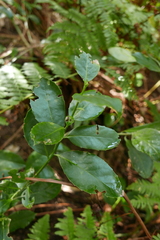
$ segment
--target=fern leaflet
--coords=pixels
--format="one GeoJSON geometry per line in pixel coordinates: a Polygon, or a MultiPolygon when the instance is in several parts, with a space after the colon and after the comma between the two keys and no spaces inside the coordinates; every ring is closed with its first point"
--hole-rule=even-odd
{"type": "Polygon", "coordinates": [[[49,238],[48,232],[49,230],[49,216],[48,214],[44,216],[35,223],[30,230],[32,232],[28,234],[28,237],[30,237],[24,240],[48,240],[49,238]]]}

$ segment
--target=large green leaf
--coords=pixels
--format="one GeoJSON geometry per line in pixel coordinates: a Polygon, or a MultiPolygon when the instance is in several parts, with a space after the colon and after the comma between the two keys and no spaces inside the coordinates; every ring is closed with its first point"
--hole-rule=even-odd
{"type": "Polygon", "coordinates": [[[104,161],[100,158],[93,154],[87,153],[88,152],[73,151],[69,151],[61,154],[57,154],[59,160],[64,172],[70,181],[76,186],[80,189],[89,193],[96,193],[97,190],[103,192],[101,191],[106,191],[106,194],[111,197],[116,197],[121,196],[122,192],[122,189],[121,184],[117,176],[109,165],[104,161]]]}
{"type": "Polygon", "coordinates": [[[146,128],[133,133],[132,136],[132,143],[136,149],[147,154],[148,155],[153,159],[156,160],[160,160],[160,131],[156,130],[157,129],[146,128]]]}
{"type": "MultiPolygon", "coordinates": [[[[77,109],[76,107],[77,105],[78,101],[76,100],[72,100],[69,107],[69,116],[71,116],[77,121],[84,121],[94,119],[96,117],[97,117],[104,111],[105,107],[106,106],[98,106],[93,103],[86,101],[82,101],[79,103],[77,109]],[[75,112],[75,107],[76,109],[76,111],[75,112]]],[[[94,96],[101,95],[101,94],[93,90],[88,91],[84,92],[83,96],[90,95],[90,96],[94,96]]]]}
{"type": "Polygon", "coordinates": [[[47,145],[53,145],[61,141],[64,135],[64,128],[59,125],[56,124],[51,122],[40,122],[42,123],[38,123],[32,128],[31,133],[31,137],[33,140],[35,144],[45,143],[43,144],[47,145]]]}
{"type": "Polygon", "coordinates": [[[138,151],[132,144],[131,141],[126,139],[126,143],[129,151],[129,156],[131,160],[133,168],[138,172],[141,177],[145,178],[149,178],[151,176],[153,169],[153,161],[151,157],[145,153],[143,152],[138,151]]]}
{"type": "Polygon", "coordinates": [[[35,217],[35,213],[31,211],[27,210],[20,210],[22,211],[13,212],[13,213],[9,215],[10,220],[11,218],[10,228],[10,232],[12,232],[20,228],[24,228],[29,225],[31,221],[33,221],[35,217]]]}
{"type": "Polygon", "coordinates": [[[8,237],[9,231],[10,220],[11,221],[9,218],[5,217],[2,218],[0,218],[0,240],[13,240],[13,238],[12,237],[8,237]]]}
{"type": "Polygon", "coordinates": [[[115,147],[119,144],[120,140],[119,138],[118,140],[119,135],[112,129],[108,128],[104,126],[97,125],[94,125],[90,126],[81,126],[74,129],[69,132],[66,136],[66,138],[69,138],[72,143],[82,148],[100,150],[106,150],[111,149],[115,147]]]}
{"type": "Polygon", "coordinates": [[[93,60],[92,62],[91,55],[84,52],[81,55],[80,53],[80,57],[75,56],[75,65],[77,73],[80,75],[83,80],[83,81],[87,82],[93,80],[91,79],[95,78],[98,73],[100,68],[99,63],[95,63],[93,60]]]}
{"type": "Polygon", "coordinates": [[[0,175],[1,177],[6,176],[7,176],[9,171],[13,169],[21,169],[25,167],[25,164],[23,159],[18,155],[12,152],[7,151],[3,150],[0,150],[0,175]]]}
{"type": "Polygon", "coordinates": [[[160,121],[158,121],[151,123],[142,125],[140,126],[135,127],[125,130],[125,132],[129,132],[130,133],[138,131],[142,129],[151,128],[155,129],[160,130],[160,121]]]}
{"type": "Polygon", "coordinates": [[[33,184],[30,187],[30,193],[31,199],[33,196],[35,200],[34,203],[37,204],[41,203],[46,202],[53,199],[54,198],[59,194],[61,187],[61,185],[59,184],[43,182],[37,182],[33,184]]]}
{"type": "Polygon", "coordinates": [[[25,118],[24,123],[24,135],[26,140],[31,148],[35,150],[37,152],[43,155],[49,156],[52,152],[53,150],[53,146],[46,145],[42,143],[35,145],[34,142],[31,137],[30,132],[33,127],[38,123],[33,114],[32,110],[29,110],[25,118]]]}
{"type": "Polygon", "coordinates": [[[64,102],[61,90],[59,88],[54,82],[48,81],[42,78],[39,87],[35,88],[34,91],[35,95],[39,97],[37,100],[33,101],[30,102],[33,113],[35,117],[38,122],[52,122],[57,124],[61,126],[64,126],[65,122],[64,123],[65,115],[65,109],[64,102]]]}
{"type": "Polygon", "coordinates": [[[108,52],[115,58],[121,61],[126,62],[136,62],[136,59],[134,58],[129,50],[119,47],[112,47],[108,49],[108,52]]]}
{"type": "Polygon", "coordinates": [[[81,102],[86,101],[91,103],[97,106],[102,107],[107,107],[111,108],[117,112],[119,118],[121,116],[122,112],[122,104],[121,100],[117,98],[113,98],[108,96],[97,94],[99,95],[94,96],[91,94],[86,93],[84,94],[79,94],[77,93],[72,96],[74,100],[79,101],[77,102],[81,102]]]}
{"type": "Polygon", "coordinates": [[[133,55],[136,59],[137,62],[142,65],[146,67],[150,70],[153,71],[160,72],[160,65],[156,64],[158,63],[150,57],[148,57],[143,54],[139,52],[134,53],[133,55]]]}

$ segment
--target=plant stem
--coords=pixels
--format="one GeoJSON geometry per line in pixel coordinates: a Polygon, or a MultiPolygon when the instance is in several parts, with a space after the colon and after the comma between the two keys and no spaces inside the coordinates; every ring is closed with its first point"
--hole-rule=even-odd
{"type": "Polygon", "coordinates": [[[53,152],[51,154],[48,158],[48,159],[44,165],[42,166],[41,167],[34,175],[33,177],[35,178],[47,165],[51,159],[54,155],[58,147],[59,143],[55,145],[54,148],[53,152]]]}
{"type": "Polygon", "coordinates": [[[131,203],[131,202],[126,193],[123,191],[123,196],[126,201],[128,204],[131,210],[135,216],[137,220],[141,226],[149,240],[153,239],[152,238],[152,237],[149,232],[144,223],[135,209],[131,203]]]}
{"type": "Polygon", "coordinates": [[[122,135],[127,136],[132,135],[132,133],[125,132],[127,133],[122,132],[117,134],[124,136],[122,135]]]}

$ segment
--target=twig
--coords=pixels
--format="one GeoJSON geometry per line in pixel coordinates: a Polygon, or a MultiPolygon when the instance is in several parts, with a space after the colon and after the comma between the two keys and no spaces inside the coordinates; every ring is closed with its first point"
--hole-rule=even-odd
{"type": "Polygon", "coordinates": [[[103,79],[107,81],[113,85],[114,85],[114,89],[115,87],[116,89],[121,91],[122,89],[120,87],[116,86],[113,80],[109,77],[103,73],[101,72],[99,72],[98,75],[103,78],[103,79]]]}
{"type": "Polygon", "coordinates": [[[9,143],[13,141],[13,140],[17,135],[19,133],[19,131],[20,133],[23,128],[23,123],[16,132],[8,139],[4,142],[0,148],[1,150],[4,149],[8,144],[9,146],[9,143]]]}
{"type": "MultiPolygon", "coordinates": [[[[26,177],[25,180],[27,180],[35,182],[47,182],[59,184],[66,185],[70,186],[75,187],[74,185],[68,182],[58,181],[60,180],[48,179],[38,178],[30,177],[26,177]]],[[[8,179],[12,179],[12,176],[8,176],[6,177],[0,178],[0,182],[2,180],[8,179]]]]}
{"type": "Polygon", "coordinates": [[[128,204],[131,210],[135,216],[137,220],[141,226],[149,240],[152,240],[152,237],[149,232],[142,220],[137,212],[131,203],[130,200],[125,192],[123,190],[123,196],[126,201],[128,204]]]}
{"type": "MultiPolygon", "coordinates": [[[[38,213],[37,212],[36,216],[42,216],[48,214],[57,214],[62,213],[67,211],[67,209],[61,209],[59,210],[50,211],[38,213]]],[[[81,212],[85,209],[83,208],[79,208],[77,209],[72,209],[74,213],[75,212],[81,212]]]]}
{"type": "Polygon", "coordinates": [[[146,98],[150,95],[151,95],[152,92],[157,89],[160,85],[160,80],[158,80],[158,81],[145,95],[144,93],[144,98],[146,98]]]}
{"type": "MultiPolygon", "coordinates": [[[[53,210],[53,207],[59,208],[60,207],[67,207],[72,205],[69,203],[53,203],[51,204],[38,204],[31,207],[31,210],[39,208],[52,208],[53,210]]],[[[26,206],[25,208],[22,204],[21,204],[14,206],[7,210],[7,212],[12,212],[12,211],[16,212],[14,211],[26,210],[26,206]]]]}

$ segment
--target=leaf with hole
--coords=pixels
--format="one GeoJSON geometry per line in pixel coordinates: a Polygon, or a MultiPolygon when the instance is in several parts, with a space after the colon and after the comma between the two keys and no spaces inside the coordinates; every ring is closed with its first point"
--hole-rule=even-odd
{"type": "Polygon", "coordinates": [[[106,150],[111,149],[117,146],[120,142],[119,136],[116,131],[113,130],[104,126],[97,125],[93,125],[91,126],[81,126],[74,129],[69,132],[65,137],[70,139],[69,140],[74,144],[82,148],[98,150],[106,150]]]}
{"type": "Polygon", "coordinates": [[[65,122],[64,123],[65,117],[65,108],[64,101],[61,90],[59,88],[54,82],[48,81],[46,79],[42,78],[37,88],[34,88],[34,92],[37,97],[40,97],[34,101],[32,99],[30,103],[33,113],[35,117],[38,122],[52,122],[61,126],[64,126],[65,122]]]}
{"type": "Polygon", "coordinates": [[[117,197],[122,195],[122,187],[117,175],[116,175],[112,169],[105,161],[93,154],[87,153],[88,152],[73,151],[69,151],[61,154],[57,154],[58,157],[63,170],[66,175],[71,182],[80,189],[87,192],[93,194],[97,192],[95,191],[99,191],[101,192],[106,191],[106,194],[111,197],[117,197]]]}
{"type": "Polygon", "coordinates": [[[2,217],[1,219],[0,217],[0,239],[3,240],[13,240],[13,238],[12,237],[8,237],[9,231],[10,220],[11,221],[10,219],[6,217],[2,217]]]}
{"type": "Polygon", "coordinates": [[[28,186],[22,193],[21,195],[22,201],[23,206],[27,208],[31,208],[33,206],[34,202],[34,197],[31,197],[30,194],[30,190],[28,186]]]}
{"type": "Polygon", "coordinates": [[[84,52],[80,54],[78,58],[76,55],[75,60],[75,65],[77,73],[80,75],[84,82],[88,82],[92,80],[92,79],[96,77],[99,71],[100,67],[99,63],[95,61],[92,61],[91,56],[91,55],[84,52]]]}
{"type": "Polygon", "coordinates": [[[150,156],[153,160],[160,160],[160,131],[156,130],[157,129],[145,128],[147,129],[143,129],[136,132],[132,133],[132,140],[131,140],[133,145],[138,151],[143,152],[150,156]]]}
{"type": "Polygon", "coordinates": [[[35,144],[44,143],[46,145],[53,145],[61,141],[64,135],[64,128],[59,125],[55,124],[51,122],[40,122],[42,123],[37,123],[31,130],[31,137],[33,140],[35,144]]]}

